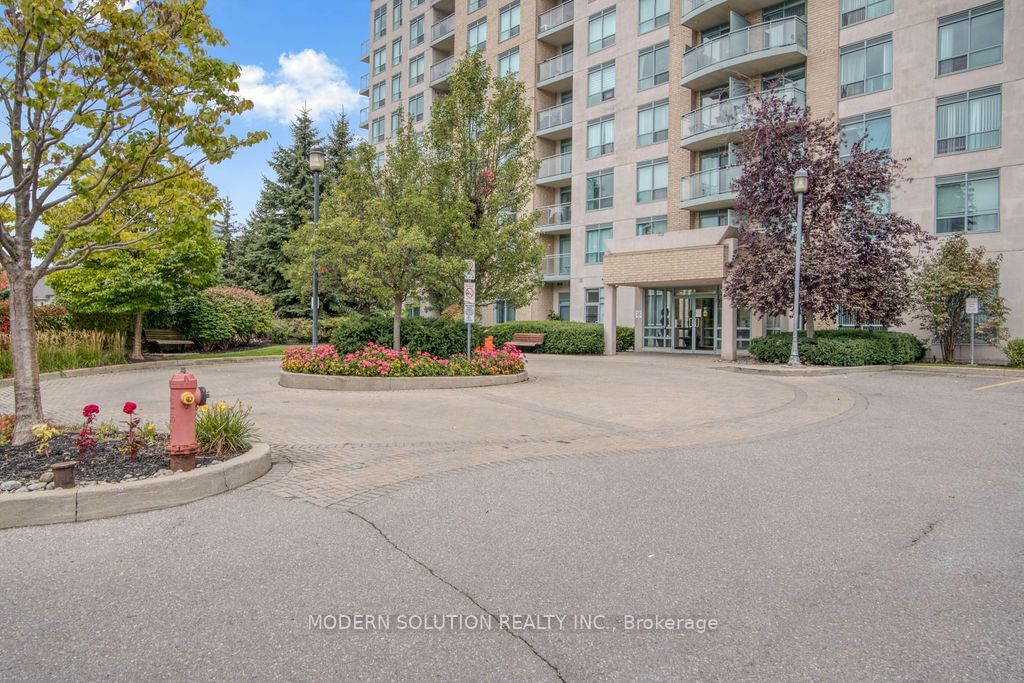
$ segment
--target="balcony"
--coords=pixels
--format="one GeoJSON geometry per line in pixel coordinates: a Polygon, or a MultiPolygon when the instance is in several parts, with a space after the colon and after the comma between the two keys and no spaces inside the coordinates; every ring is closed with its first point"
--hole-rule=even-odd
{"type": "Polygon", "coordinates": [[[557,93],[570,89],[573,77],[573,53],[571,50],[555,57],[541,62],[538,66],[537,88],[557,93]]]}
{"type": "Polygon", "coordinates": [[[360,53],[361,57],[361,61],[368,63],[370,62],[371,42],[368,38],[361,43],[360,53]]]}
{"type": "Polygon", "coordinates": [[[451,53],[454,49],[455,19],[455,15],[451,14],[431,26],[431,37],[430,46],[451,53]]]}
{"type": "Polygon", "coordinates": [[[449,13],[455,12],[454,11],[455,0],[432,0],[431,4],[431,8],[437,9],[449,13]]]}
{"type": "Polygon", "coordinates": [[[753,12],[778,3],[778,0],[682,0],[682,24],[693,30],[700,31],[728,22],[733,11],[741,15],[748,15],[753,12]]]}
{"type": "Polygon", "coordinates": [[[571,226],[571,203],[564,203],[542,207],[538,207],[539,218],[534,231],[539,234],[550,234],[569,233],[571,226]]]}
{"type": "Polygon", "coordinates": [[[447,80],[453,71],[455,61],[454,54],[436,63],[431,65],[429,77],[431,87],[440,90],[447,90],[447,80]]]}
{"type": "Polygon", "coordinates": [[[369,107],[364,107],[360,109],[359,116],[359,127],[366,129],[368,129],[369,125],[369,107]]]}
{"type": "Polygon", "coordinates": [[[560,46],[573,40],[574,0],[569,0],[538,15],[537,39],[554,45],[560,46]]]}
{"type": "Polygon", "coordinates": [[[704,90],[727,82],[731,75],[752,76],[795,65],[805,62],[807,55],[807,25],[801,18],[791,17],[785,19],[754,25],[735,31],[693,47],[684,54],[682,86],[694,90],[704,90]]]}
{"type": "MultiPolygon", "coordinates": [[[[716,102],[688,113],[682,117],[680,146],[695,151],[705,150],[723,146],[741,138],[751,111],[751,103],[761,93],[751,93],[716,102]]],[[[804,91],[791,84],[770,91],[771,95],[794,103],[802,109],[806,106],[806,97],[804,91]]]]}
{"type": "Polygon", "coordinates": [[[698,172],[682,178],[679,208],[687,210],[707,210],[731,207],[734,202],[737,194],[732,187],[733,182],[738,179],[742,171],[742,166],[735,165],[698,172]]]}
{"type": "Polygon", "coordinates": [[[572,101],[536,112],[537,116],[536,136],[556,140],[571,137],[572,119],[572,101]]]}
{"type": "Polygon", "coordinates": [[[552,187],[566,186],[571,184],[572,166],[572,152],[566,152],[541,159],[538,172],[537,185],[552,187]]]}
{"type": "Polygon", "coordinates": [[[364,96],[368,96],[370,91],[370,74],[367,73],[362,75],[360,79],[359,93],[364,96]]]}
{"type": "Polygon", "coordinates": [[[569,279],[571,271],[571,252],[565,252],[563,253],[547,255],[543,257],[542,275],[545,282],[566,281],[569,279]]]}

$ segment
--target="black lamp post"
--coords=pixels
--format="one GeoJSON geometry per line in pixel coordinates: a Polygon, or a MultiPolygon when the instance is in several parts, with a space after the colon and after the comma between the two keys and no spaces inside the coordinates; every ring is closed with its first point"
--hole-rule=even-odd
{"type": "Polygon", "coordinates": [[[796,240],[794,290],[794,308],[791,352],[788,364],[795,367],[801,366],[798,343],[799,324],[801,315],[800,298],[800,283],[803,213],[804,196],[808,189],[809,183],[809,175],[806,170],[800,169],[795,172],[793,179],[793,189],[798,198],[796,240]]]}
{"type": "MultiPolygon", "coordinates": [[[[325,166],[325,155],[322,149],[318,146],[311,149],[308,156],[309,168],[313,175],[314,187],[313,218],[313,234],[314,242],[316,238],[319,214],[320,176],[325,166]]],[[[318,344],[318,326],[319,304],[318,275],[318,254],[314,243],[312,284],[313,291],[312,298],[312,347],[314,352],[318,344]]]]}

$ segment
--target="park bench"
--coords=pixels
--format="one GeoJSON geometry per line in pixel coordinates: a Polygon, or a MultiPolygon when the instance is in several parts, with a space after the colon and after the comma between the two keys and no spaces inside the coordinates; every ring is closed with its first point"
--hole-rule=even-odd
{"type": "Polygon", "coordinates": [[[521,349],[526,350],[533,350],[540,346],[544,343],[545,333],[515,333],[512,338],[511,343],[521,349]]]}
{"type": "Polygon", "coordinates": [[[146,342],[154,345],[161,350],[165,347],[188,347],[193,346],[193,342],[184,338],[177,332],[173,330],[161,329],[144,329],[143,332],[146,342]]]}

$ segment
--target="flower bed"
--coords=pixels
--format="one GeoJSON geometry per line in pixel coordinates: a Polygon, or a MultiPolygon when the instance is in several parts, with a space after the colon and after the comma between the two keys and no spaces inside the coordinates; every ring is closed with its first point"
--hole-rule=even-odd
{"type": "Polygon", "coordinates": [[[342,355],[332,346],[318,346],[315,351],[308,347],[298,347],[286,350],[281,363],[282,370],[289,373],[338,376],[395,378],[515,375],[525,372],[525,360],[520,350],[509,343],[492,351],[477,350],[471,360],[462,355],[440,358],[424,352],[411,353],[405,348],[397,351],[372,342],[357,352],[342,355]]]}

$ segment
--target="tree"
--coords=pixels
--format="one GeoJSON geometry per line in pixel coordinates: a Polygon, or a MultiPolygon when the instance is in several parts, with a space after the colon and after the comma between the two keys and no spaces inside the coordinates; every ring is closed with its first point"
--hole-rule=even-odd
{"type": "Polygon", "coordinates": [[[958,234],[945,239],[936,253],[926,260],[912,288],[913,316],[941,347],[944,362],[954,362],[958,345],[966,341],[970,334],[970,318],[966,313],[966,299],[972,296],[978,297],[983,314],[977,322],[977,332],[996,342],[1008,340],[1008,332],[1005,324],[1009,314],[1004,298],[999,295],[999,274],[1002,255],[987,259],[985,247],[970,248],[966,237],[958,234]]]}
{"type": "Polygon", "coordinates": [[[349,123],[343,111],[333,122],[325,146],[325,167],[321,181],[321,190],[326,196],[337,183],[342,176],[346,165],[353,155],[355,139],[351,132],[349,123]]]}
{"type": "Polygon", "coordinates": [[[801,275],[801,307],[811,335],[814,319],[834,321],[840,308],[861,320],[898,325],[909,302],[910,283],[916,263],[915,250],[932,238],[915,223],[897,214],[881,210],[880,204],[901,180],[903,165],[886,150],[868,149],[864,139],[853,141],[847,157],[839,159],[840,137],[837,124],[832,119],[812,119],[809,111],[768,90],[752,101],[746,136],[736,160],[744,169],[733,188],[738,192],[736,208],[748,221],[739,231],[739,248],[724,288],[735,303],[761,314],[772,314],[792,309],[795,260],[794,239],[797,199],[792,187],[794,173],[800,168],[808,171],[811,183],[805,197],[801,275]]]}
{"type": "Polygon", "coordinates": [[[118,0],[7,0],[0,32],[0,97],[6,112],[0,159],[0,261],[11,282],[11,332],[16,418],[13,441],[16,445],[31,440],[31,427],[43,420],[32,310],[32,287],[46,275],[79,266],[94,254],[131,247],[152,236],[134,231],[143,217],[128,215],[121,224],[90,240],[93,225],[113,204],[134,193],[165,183],[208,161],[217,162],[229,157],[238,147],[258,142],[266,136],[258,131],[241,138],[223,133],[229,118],[250,109],[253,104],[236,96],[239,68],[210,56],[208,48],[224,45],[223,35],[210,24],[202,0],[140,0],[129,5],[118,0]],[[33,240],[37,225],[49,223],[46,215],[75,200],[78,214],[64,219],[59,230],[50,234],[49,248],[33,263],[33,240]],[[168,174],[155,178],[152,170],[160,165],[168,174]]]}
{"type": "Polygon", "coordinates": [[[238,228],[234,218],[234,207],[230,197],[225,197],[222,203],[222,217],[214,226],[215,235],[222,245],[222,251],[220,265],[220,279],[226,280],[232,271],[232,264],[234,253],[235,234],[238,228]]]}
{"type": "Polygon", "coordinates": [[[269,163],[274,179],[264,177],[262,191],[250,216],[246,233],[236,246],[237,255],[232,283],[270,297],[277,312],[295,316],[309,315],[308,308],[290,287],[284,271],[287,265],[282,253],[283,246],[294,233],[311,218],[313,198],[313,181],[308,166],[308,155],[311,148],[321,142],[308,109],[302,108],[291,126],[292,141],[289,147],[277,146],[269,163]]]}
{"type": "Polygon", "coordinates": [[[296,289],[308,289],[313,249],[317,249],[324,288],[336,289],[350,298],[372,301],[393,310],[393,347],[400,349],[402,309],[405,299],[419,291],[426,280],[438,271],[450,271],[463,266],[458,258],[436,255],[431,238],[441,217],[439,205],[428,184],[423,182],[428,167],[410,120],[400,128],[394,141],[388,145],[383,163],[378,163],[374,148],[366,143],[356,149],[339,182],[323,204],[317,235],[313,240],[311,226],[305,226],[297,232],[286,248],[291,264],[289,271],[296,289]]]}
{"type": "MultiPolygon", "coordinates": [[[[133,342],[130,357],[135,360],[142,360],[142,330],[144,313],[166,307],[176,300],[212,285],[216,280],[222,245],[212,232],[214,213],[218,207],[216,189],[197,171],[127,196],[112,205],[92,226],[92,232],[104,231],[107,236],[128,216],[138,214],[144,217],[125,236],[130,239],[139,234],[153,234],[149,239],[127,248],[96,254],[76,268],[58,272],[47,279],[60,302],[72,310],[93,314],[130,314],[133,322],[133,342]]],[[[76,213],[73,201],[68,206],[72,211],[58,210],[50,218],[76,213]]],[[[50,233],[59,228],[51,224],[50,233]]]]}
{"type": "Polygon", "coordinates": [[[534,193],[538,164],[534,155],[534,138],[531,128],[532,111],[526,102],[523,82],[514,76],[494,79],[483,55],[472,51],[461,58],[449,79],[450,93],[434,103],[427,135],[432,191],[445,216],[435,227],[433,238],[436,255],[458,257],[459,267],[449,272],[437,272],[427,285],[438,310],[462,300],[463,259],[475,259],[478,301],[502,299],[515,306],[525,305],[537,289],[543,249],[534,232],[538,214],[522,212],[534,193]]]}

